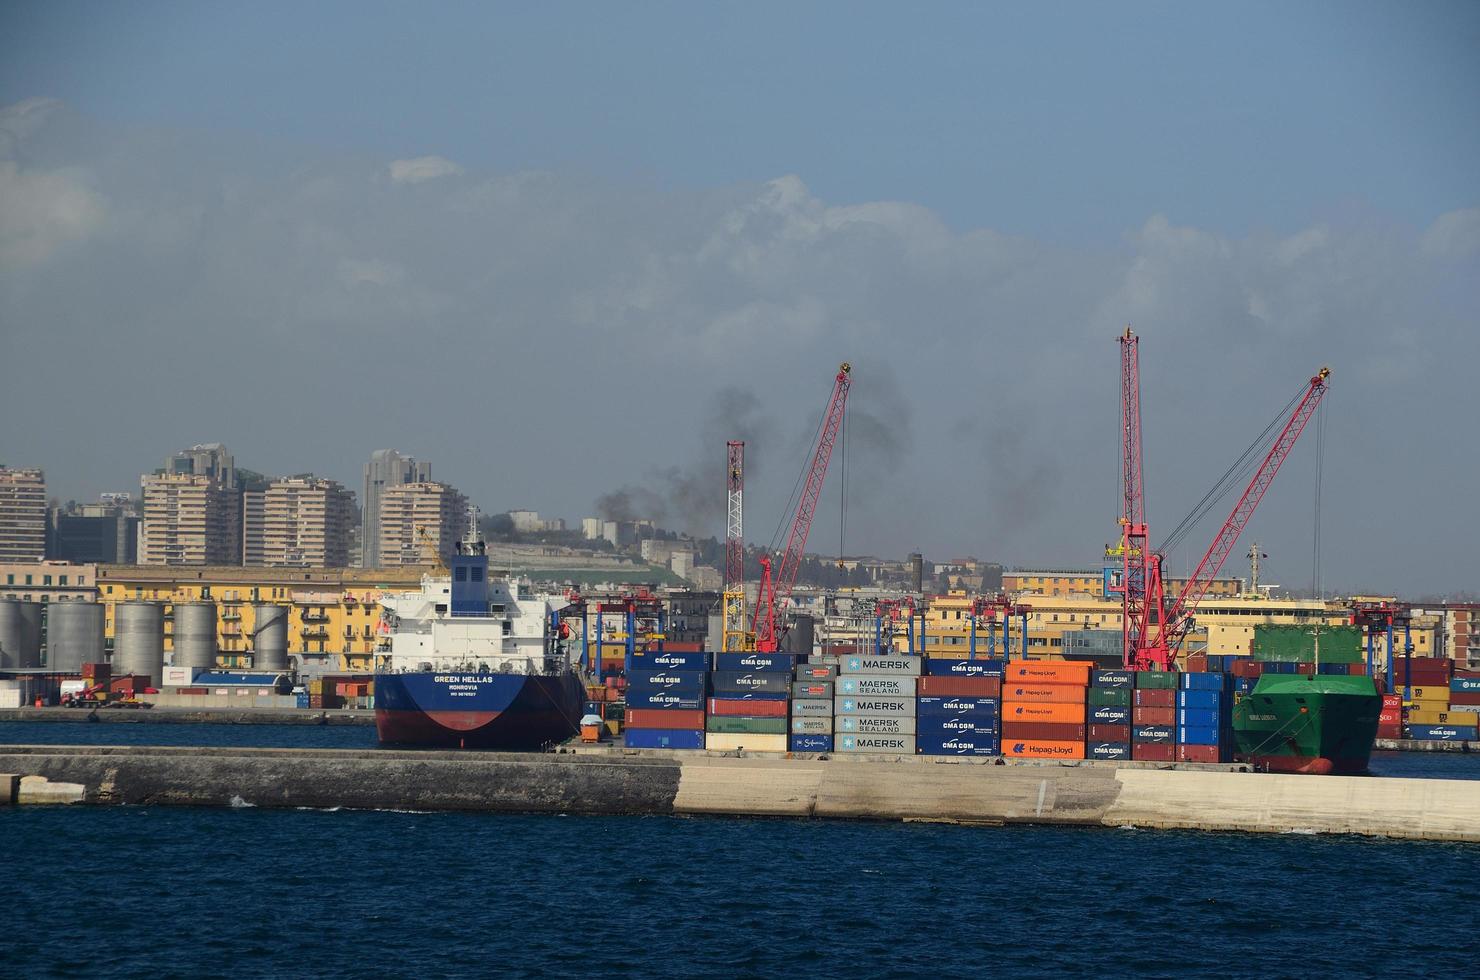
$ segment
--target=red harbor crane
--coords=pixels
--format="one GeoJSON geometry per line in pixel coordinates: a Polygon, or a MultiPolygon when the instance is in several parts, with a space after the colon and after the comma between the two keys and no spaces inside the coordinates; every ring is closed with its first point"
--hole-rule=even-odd
{"type": "Polygon", "coordinates": [[[788,602],[803,559],[806,542],[823,486],[832,452],[842,423],[851,381],[851,365],[845,362],[839,368],[829,404],[824,414],[817,441],[780,562],[773,572],[772,556],[762,556],[760,560],[762,571],[754,617],[755,649],[760,652],[776,652],[785,629],[778,619],[778,609],[788,602]]]}

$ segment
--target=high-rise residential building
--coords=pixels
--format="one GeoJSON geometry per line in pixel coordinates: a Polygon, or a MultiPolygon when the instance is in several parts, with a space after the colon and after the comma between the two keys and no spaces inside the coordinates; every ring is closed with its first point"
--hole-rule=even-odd
{"type": "Polygon", "coordinates": [[[44,560],[47,546],[48,520],[46,490],[43,471],[39,469],[16,469],[0,467],[0,561],[13,562],[33,562],[44,560]]]}
{"type": "Polygon", "coordinates": [[[187,474],[164,473],[144,476],[141,480],[143,492],[143,516],[139,544],[139,563],[149,565],[240,565],[242,544],[240,492],[233,488],[228,489],[211,476],[187,474]]]}
{"type": "Polygon", "coordinates": [[[265,490],[247,491],[244,497],[244,566],[342,568],[348,564],[353,507],[353,495],[336,481],[311,477],[277,479],[270,482],[265,490]]]}
{"type": "Polygon", "coordinates": [[[205,476],[213,479],[224,488],[235,489],[237,485],[234,459],[222,443],[209,443],[197,445],[166,458],[164,471],[169,474],[205,476]]]}
{"type": "Polygon", "coordinates": [[[379,565],[385,567],[431,563],[435,555],[445,561],[468,530],[469,510],[466,498],[455,489],[444,484],[427,481],[403,484],[385,488],[379,505],[378,542],[379,565]]]}
{"type": "Polygon", "coordinates": [[[413,483],[425,483],[431,481],[431,463],[419,462],[412,457],[402,455],[392,448],[374,451],[364,470],[364,490],[362,498],[361,526],[362,530],[361,567],[373,568],[381,566],[379,533],[382,495],[388,488],[413,483]]]}

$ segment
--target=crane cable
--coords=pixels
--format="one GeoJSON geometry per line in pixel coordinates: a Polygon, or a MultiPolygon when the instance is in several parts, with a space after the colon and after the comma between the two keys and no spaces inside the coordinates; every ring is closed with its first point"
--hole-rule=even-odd
{"type": "Polygon", "coordinates": [[[838,565],[841,570],[845,554],[847,490],[848,473],[847,462],[847,422],[849,407],[846,403],[840,423],[839,443],[840,455],[840,476],[839,480],[840,494],[840,526],[838,558],[838,565]]]}

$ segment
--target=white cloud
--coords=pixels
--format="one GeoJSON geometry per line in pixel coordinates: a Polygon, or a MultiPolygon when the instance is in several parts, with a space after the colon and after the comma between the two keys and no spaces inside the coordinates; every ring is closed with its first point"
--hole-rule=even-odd
{"type": "Polygon", "coordinates": [[[14,161],[0,160],[0,265],[30,266],[44,262],[60,249],[89,238],[103,226],[107,212],[105,200],[91,187],[87,173],[79,169],[36,170],[22,169],[14,161]]]}
{"type": "Polygon", "coordinates": [[[418,183],[443,177],[460,175],[464,173],[463,168],[454,162],[440,156],[430,155],[411,159],[397,160],[390,163],[389,168],[391,179],[399,183],[418,183]]]}
{"type": "Polygon", "coordinates": [[[1436,219],[1423,235],[1422,242],[1423,250],[1428,254],[1453,258],[1462,258],[1480,251],[1480,207],[1448,212],[1436,219]]]}

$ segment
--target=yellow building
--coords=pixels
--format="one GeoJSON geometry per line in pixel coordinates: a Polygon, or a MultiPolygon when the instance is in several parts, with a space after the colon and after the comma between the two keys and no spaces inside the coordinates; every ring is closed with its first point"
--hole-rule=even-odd
{"type": "MultiPolygon", "coordinates": [[[[380,610],[378,599],[385,592],[414,591],[429,568],[408,566],[388,569],[312,568],[179,567],[98,565],[96,577],[97,596],[105,605],[106,636],[112,640],[115,620],[114,607],[119,602],[138,599],[170,604],[209,600],[217,603],[219,662],[224,667],[248,666],[254,626],[253,603],[272,603],[290,606],[288,652],[309,659],[322,659],[331,670],[366,671],[373,669],[380,610]]],[[[167,609],[165,650],[172,649],[169,614],[167,609]]]]}
{"type": "MultiPolygon", "coordinates": [[[[1100,598],[1104,595],[1103,570],[1030,569],[1007,572],[1003,574],[1003,590],[1010,595],[1022,593],[1051,596],[1068,596],[1081,593],[1100,598]]],[[[1243,580],[1236,578],[1216,578],[1210,584],[1206,594],[1210,596],[1234,596],[1243,593],[1243,580]]],[[[1164,580],[1164,591],[1169,599],[1177,595],[1186,584],[1186,579],[1170,578],[1164,580]]]]}

